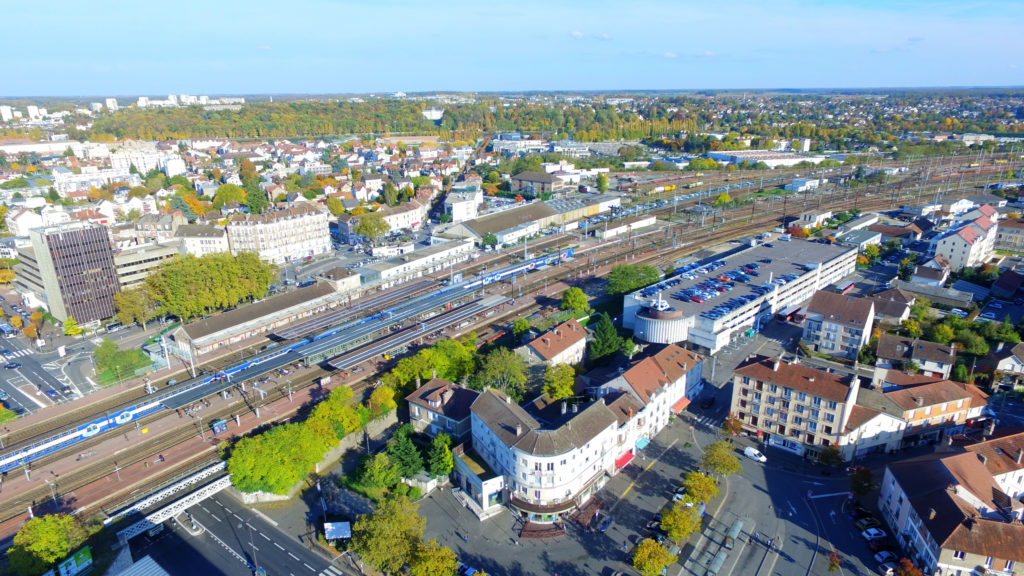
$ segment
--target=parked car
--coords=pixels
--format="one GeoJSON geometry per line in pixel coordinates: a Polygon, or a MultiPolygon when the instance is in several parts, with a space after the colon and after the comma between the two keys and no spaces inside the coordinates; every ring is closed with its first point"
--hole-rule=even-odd
{"type": "Polygon", "coordinates": [[[612,517],[608,516],[601,516],[596,526],[596,530],[599,532],[606,532],[610,527],[613,522],[612,517]]]}
{"type": "Polygon", "coordinates": [[[858,505],[847,511],[847,516],[851,518],[852,520],[857,521],[871,516],[871,512],[862,506],[858,505]]]}
{"type": "Polygon", "coordinates": [[[898,566],[894,563],[890,562],[888,563],[883,563],[878,566],[878,572],[883,576],[893,576],[898,566]]]}
{"type": "Polygon", "coordinates": [[[868,542],[868,546],[871,551],[875,553],[887,550],[894,550],[894,546],[890,541],[883,539],[876,539],[868,542]]]}
{"type": "Polygon", "coordinates": [[[22,364],[18,362],[9,362],[5,364],[5,368],[8,369],[17,369],[22,367],[22,364]]]}
{"type": "Polygon", "coordinates": [[[863,531],[873,527],[878,527],[882,525],[878,520],[871,516],[860,519],[855,523],[856,529],[863,531]]]}
{"type": "Polygon", "coordinates": [[[889,551],[880,551],[874,555],[875,560],[881,564],[893,562],[894,563],[898,561],[898,557],[893,552],[889,551]]]}
{"type": "Polygon", "coordinates": [[[861,533],[862,537],[866,540],[871,540],[883,538],[887,536],[886,532],[878,528],[872,527],[865,530],[861,533]]]}
{"type": "Polygon", "coordinates": [[[700,405],[702,409],[707,409],[713,406],[715,402],[715,396],[710,396],[703,399],[700,405]]]}
{"type": "Polygon", "coordinates": [[[4,401],[8,400],[9,397],[7,393],[1,389],[0,390],[0,401],[4,401]]]}
{"type": "Polygon", "coordinates": [[[744,455],[753,460],[764,463],[768,460],[761,452],[756,449],[752,447],[748,447],[744,449],[744,455]]]}

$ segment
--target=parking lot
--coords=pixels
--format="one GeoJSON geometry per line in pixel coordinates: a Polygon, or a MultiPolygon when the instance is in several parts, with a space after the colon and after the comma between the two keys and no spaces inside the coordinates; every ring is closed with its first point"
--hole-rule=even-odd
{"type": "Polygon", "coordinates": [[[1024,316],[1024,301],[1019,300],[1014,302],[1003,301],[999,300],[992,300],[982,308],[977,317],[977,321],[993,321],[1002,322],[1008,315],[1011,323],[1015,325],[1019,324],[1024,316]]]}

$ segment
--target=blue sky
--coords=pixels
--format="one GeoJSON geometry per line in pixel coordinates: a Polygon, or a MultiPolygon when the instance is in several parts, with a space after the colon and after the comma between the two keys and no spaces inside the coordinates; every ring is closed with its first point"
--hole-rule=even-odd
{"type": "Polygon", "coordinates": [[[938,86],[1024,86],[1024,49],[1019,39],[1024,26],[1024,0],[989,1],[827,0],[729,0],[717,2],[682,0],[512,0],[369,0],[362,2],[335,0],[178,0],[174,2],[56,0],[12,3],[4,8],[0,22],[0,49],[5,56],[0,82],[0,96],[44,96],[297,93],[381,93],[393,91],[468,91],[891,87],[938,86]]]}

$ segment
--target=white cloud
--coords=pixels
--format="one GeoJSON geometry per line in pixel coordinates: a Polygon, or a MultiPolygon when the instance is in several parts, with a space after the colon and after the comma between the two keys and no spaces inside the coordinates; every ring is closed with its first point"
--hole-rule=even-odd
{"type": "Polygon", "coordinates": [[[678,56],[676,53],[672,52],[665,52],[663,55],[664,58],[673,59],[677,58],[678,56]]]}
{"type": "Polygon", "coordinates": [[[574,30],[570,32],[570,35],[574,38],[579,39],[583,39],[584,35],[581,31],[575,30],[574,30]]]}
{"type": "Polygon", "coordinates": [[[604,41],[611,40],[611,39],[610,35],[606,33],[602,33],[602,34],[597,35],[597,38],[604,41]]]}

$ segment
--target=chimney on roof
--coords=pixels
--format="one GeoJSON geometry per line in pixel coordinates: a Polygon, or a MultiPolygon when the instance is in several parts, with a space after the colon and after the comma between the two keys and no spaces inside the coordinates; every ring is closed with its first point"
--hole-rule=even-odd
{"type": "Polygon", "coordinates": [[[978,456],[982,464],[987,464],[987,456],[984,454],[979,454],[978,456]]]}
{"type": "Polygon", "coordinates": [[[557,328],[556,327],[553,331],[555,335],[559,335],[559,332],[557,328]]]}
{"type": "Polygon", "coordinates": [[[549,339],[547,337],[543,337],[545,338],[542,338],[542,342],[546,345],[550,344],[549,343],[549,339]]]}
{"type": "Polygon", "coordinates": [[[923,397],[917,396],[913,398],[913,402],[914,401],[916,405],[920,407],[923,406],[924,401],[923,397]]]}
{"type": "Polygon", "coordinates": [[[773,371],[777,372],[780,366],[781,362],[781,357],[774,360],[773,365],[773,371]]]}
{"type": "Polygon", "coordinates": [[[1016,458],[1016,462],[1019,466],[1020,465],[1024,459],[1024,449],[1020,449],[1019,447],[1017,453],[1016,458]]]}
{"type": "Polygon", "coordinates": [[[562,415],[566,414],[567,410],[567,404],[564,400],[561,404],[561,413],[562,415]]]}
{"type": "Polygon", "coordinates": [[[436,369],[432,369],[432,379],[436,378],[437,376],[436,369]]]}
{"type": "Polygon", "coordinates": [[[934,520],[936,516],[936,511],[934,508],[930,508],[928,512],[928,519],[930,520],[934,520]]]}
{"type": "Polygon", "coordinates": [[[812,375],[810,376],[808,376],[808,381],[813,382],[815,381],[815,377],[812,375]]]}
{"type": "Polygon", "coordinates": [[[516,435],[517,437],[521,435],[522,433],[522,427],[521,423],[517,423],[516,426],[516,435]]]}
{"type": "Polygon", "coordinates": [[[983,437],[989,437],[993,435],[995,430],[996,422],[994,418],[987,420],[984,429],[983,437]]]}
{"type": "Polygon", "coordinates": [[[417,377],[416,380],[416,387],[418,390],[421,386],[421,381],[420,377],[417,377]]]}

